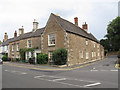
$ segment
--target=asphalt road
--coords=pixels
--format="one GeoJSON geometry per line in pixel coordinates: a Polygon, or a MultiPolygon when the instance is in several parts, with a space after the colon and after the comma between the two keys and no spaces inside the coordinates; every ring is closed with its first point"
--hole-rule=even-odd
{"type": "Polygon", "coordinates": [[[106,58],[102,60],[91,64],[92,65],[87,66],[72,70],[36,70],[31,68],[19,67],[9,65],[5,64],[3,64],[2,71],[2,88],[118,88],[118,70],[114,67],[115,65],[116,60],[117,62],[117,58],[116,56],[112,56],[107,58],[106,58]]]}

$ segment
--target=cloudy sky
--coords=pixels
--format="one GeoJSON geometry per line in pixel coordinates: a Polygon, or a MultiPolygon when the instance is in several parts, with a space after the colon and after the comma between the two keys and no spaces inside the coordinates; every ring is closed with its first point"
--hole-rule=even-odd
{"type": "Polygon", "coordinates": [[[107,26],[111,20],[112,20],[118,16],[118,1],[120,0],[0,0],[0,40],[2,41],[4,37],[4,33],[7,32],[9,38],[12,38],[14,35],[14,31],[17,30],[23,26],[25,31],[23,32],[28,32],[32,31],[33,25],[33,20],[36,19],[39,23],[39,28],[41,28],[45,26],[48,19],[51,13],[58,14],[59,14],[59,16],[73,23],[74,23],[74,17],[78,17],[79,21],[79,26],[81,27],[84,21],[85,22],[88,24],[88,31],[94,35],[98,40],[102,39],[107,32],[106,31],[107,26]]]}

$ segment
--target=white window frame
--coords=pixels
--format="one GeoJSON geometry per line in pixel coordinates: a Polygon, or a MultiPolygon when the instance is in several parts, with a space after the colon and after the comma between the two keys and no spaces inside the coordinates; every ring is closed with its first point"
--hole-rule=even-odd
{"type": "Polygon", "coordinates": [[[82,58],[83,58],[83,51],[79,51],[79,57],[82,58]]]}
{"type": "Polygon", "coordinates": [[[86,40],[86,45],[88,45],[88,40],[86,40]]]}
{"type": "Polygon", "coordinates": [[[19,43],[17,43],[17,51],[19,51],[19,43]]]}
{"type": "Polygon", "coordinates": [[[48,46],[51,46],[55,45],[55,39],[55,33],[51,33],[53,34],[49,34],[48,37],[48,46]],[[51,36],[54,37],[54,40],[53,38],[54,41],[51,40],[51,37],[49,36],[53,35],[54,35],[54,36],[51,36]]]}
{"type": "Polygon", "coordinates": [[[14,51],[14,44],[12,44],[12,51],[14,51]]]}
{"type": "Polygon", "coordinates": [[[49,58],[50,62],[54,61],[52,60],[52,56],[53,52],[51,51],[49,51],[49,58]]]}
{"type": "Polygon", "coordinates": [[[92,50],[92,57],[94,57],[94,52],[92,50]]]}
{"type": "Polygon", "coordinates": [[[32,48],[32,40],[28,40],[27,41],[27,47],[30,48],[32,48]],[[28,42],[30,41],[30,43],[28,42]],[[30,46],[31,44],[31,47],[30,46]]]}
{"type": "Polygon", "coordinates": [[[89,54],[90,53],[86,52],[86,59],[89,59],[89,54]]]}

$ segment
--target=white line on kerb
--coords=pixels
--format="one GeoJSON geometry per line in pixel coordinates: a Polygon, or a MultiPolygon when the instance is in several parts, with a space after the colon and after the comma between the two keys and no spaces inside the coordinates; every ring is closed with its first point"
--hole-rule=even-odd
{"type": "Polygon", "coordinates": [[[98,82],[96,83],[85,85],[83,86],[86,87],[93,86],[101,84],[102,83],[98,82]]]}

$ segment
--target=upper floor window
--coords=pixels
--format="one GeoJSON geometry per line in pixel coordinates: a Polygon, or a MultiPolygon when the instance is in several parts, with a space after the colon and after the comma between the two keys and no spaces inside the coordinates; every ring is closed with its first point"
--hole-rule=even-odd
{"type": "Polygon", "coordinates": [[[93,44],[94,46],[95,49],[95,43],[93,44]]]}
{"type": "Polygon", "coordinates": [[[55,33],[51,34],[49,34],[48,37],[48,44],[49,46],[54,45],[55,45],[55,33]]]}
{"type": "Polygon", "coordinates": [[[19,51],[19,43],[17,43],[17,51],[19,51]]]}
{"type": "Polygon", "coordinates": [[[86,45],[88,45],[88,40],[86,40],[86,45]]]}
{"type": "Polygon", "coordinates": [[[28,48],[31,48],[32,46],[31,42],[32,44],[31,40],[28,40],[27,43],[28,48]]]}
{"type": "Polygon", "coordinates": [[[14,51],[14,44],[12,44],[12,51],[14,51]]]}

